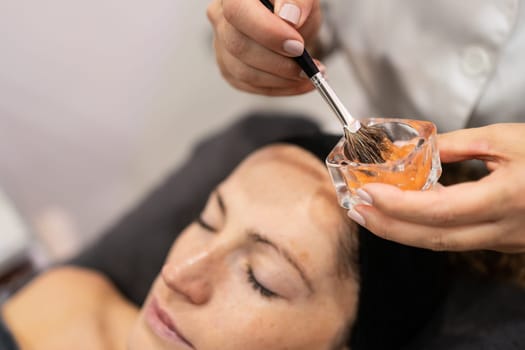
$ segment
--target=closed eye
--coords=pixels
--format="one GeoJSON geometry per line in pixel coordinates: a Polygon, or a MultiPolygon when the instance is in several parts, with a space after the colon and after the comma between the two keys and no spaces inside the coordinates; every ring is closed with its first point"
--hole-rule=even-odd
{"type": "Polygon", "coordinates": [[[196,220],[196,223],[204,229],[208,231],[216,233],[218,230],[206,222],[202,217],[203,216],[199,216],[196,220]]]}
{"type": "Polygon", "coordinates": [[[210,232],[214,232],[215,233],[219,231],[221,224],[226,218],[226,208],[223,201],[222,197],[218,190],[215,190],[210,196],[203,211],[195,221],[202,228],[210,232]],[[214,226],[207,221],[203,217],[203,213],[216,213],[214,206],[218,206],[220,213],[221,217],[217,217],[217,215],[212,215],[214,224],[220,227],[214,226]]]}
{"type": "Polygon", "coordinates": [[[255,276],[251,267],[249,266],[248,265],[247,272],[248,278],[248,282],[252,285],[253,289],[259,292],[263,297],[271,299],[272,298],[278,297],[279,295],[267,288],[258,281],[255,276]]]}

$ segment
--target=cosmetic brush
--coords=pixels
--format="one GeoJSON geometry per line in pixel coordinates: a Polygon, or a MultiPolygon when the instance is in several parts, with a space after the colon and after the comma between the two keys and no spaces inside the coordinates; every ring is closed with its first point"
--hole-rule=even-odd
{"type": "MultiPolygon", "coordinates": [[[[317,67],[309,53],[305,49],[301,56],[293,58],[298,64],[337,117],[343,128],[345,138],[347,142],[345,152],[348,159],[362,163],[383,163],[388,156],[392,144],[382,128],[374,126],[362,125],[359,120],[354,118],[343,104],[317,67]]],[[[260,0],[263,5],[267,7],[270,11],[274,12],[274,7],[270,0],[260,0]]]]}

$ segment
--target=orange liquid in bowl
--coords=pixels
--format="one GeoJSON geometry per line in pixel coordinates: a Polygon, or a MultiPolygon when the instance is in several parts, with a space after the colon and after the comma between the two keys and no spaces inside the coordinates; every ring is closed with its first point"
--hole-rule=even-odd
{"type": "Polygon", "coordinates": [[[426,148],[429,148],[427,143],[417,153],[413,154],[413,158],[409,162],[405,162],[402,170],[396,170],[388,169],[390,164],[394,169],[396,161],[407,158],[415,148],[415,144],[407,144],[399,146],[393,144],[385,156],[385,163],[380,166],[362,164],[362,165],[353,169],[352,172],[353,177],[348,177],[348,188],[358,188],[367,183],[378,182],[394,185],[404,190],[419,190],[425,185],[432,165],[429,152],[426,148]]]}
{"type": "Polygon", "coordinates": [[[363,202],[355,192],[367,183],[383,183],[393,185],[403,190],[425,190],[431,188],[437,181],[441,173],[441,166],[435,140],[436,132],[435,125],[430,122],[406,119],[380,118],[370,118],[361,121],[365,125],[381,125],[392,142],[387,141],[389,146],[383,155],[384,163],[368,164],[356,162],[347,158],[345,150],[347,144],[344,137],[338,142],[327,157],[325,161],[337,195],[339,203],[343,208],[350,209],[353,205],[363,202]]]}

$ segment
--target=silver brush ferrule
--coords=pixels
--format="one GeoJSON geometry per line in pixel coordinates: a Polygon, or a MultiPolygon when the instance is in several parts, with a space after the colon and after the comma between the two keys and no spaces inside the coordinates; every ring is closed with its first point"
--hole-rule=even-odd
{"type": "Polygon", "coordinates": [[[321,72],[318,72],[310,78],[311,81],[323,98],[328,104],[337,117],[340,122],[343,126],[343,128],[353,133],[357,132],[361,126],[360,122],[356,119],[354,119],[346,108],[337,96],[334,91],[326,81],[321,72]]]}

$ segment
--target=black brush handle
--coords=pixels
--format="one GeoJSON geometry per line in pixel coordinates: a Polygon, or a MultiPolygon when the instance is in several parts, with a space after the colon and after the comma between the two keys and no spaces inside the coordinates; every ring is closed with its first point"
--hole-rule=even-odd
{"type": "MultiPolygon", "coordinates": [[[[293,58],[307,75],[310,78],[320,72],[307,50],[305,49],[301,56],[295,57],[293,58]]],[[[267,7],[270,11],[274,12],[274,7],[270,0],[260,0],[263,5],[267,7]]]]}

